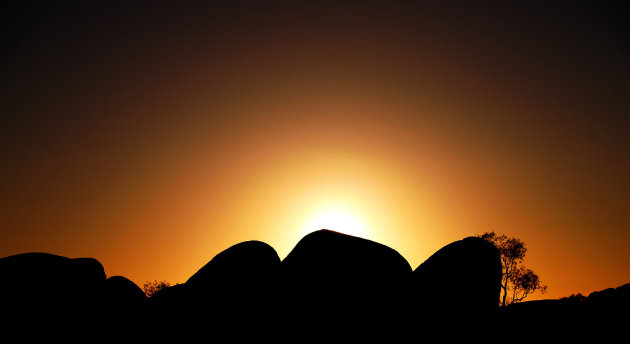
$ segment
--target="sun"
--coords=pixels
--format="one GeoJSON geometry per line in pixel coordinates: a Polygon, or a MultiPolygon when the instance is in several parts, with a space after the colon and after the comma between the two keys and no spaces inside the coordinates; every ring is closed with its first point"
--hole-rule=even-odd
{"type": "Polygon", "coordinates": [[[320,229],[326,229],[354,236],[365,238],[369,235],[367,228],[358,215],[347,207],[340,205],[329,205],[321,208],[311,214],[305,222],[304,229],[304,235],[320,229]]]}

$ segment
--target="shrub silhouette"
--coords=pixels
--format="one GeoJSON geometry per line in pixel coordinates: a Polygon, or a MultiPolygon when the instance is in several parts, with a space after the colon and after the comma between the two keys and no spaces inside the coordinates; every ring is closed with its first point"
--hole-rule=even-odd
{"type": "Polygon", "coordinates": [[[569,303],[574,304],[581,304],[586,302],[588,298],[580,293],[576,293],[578,294],[571,294],[571,295],[567,297],[563,297],[559,300],[569,303]]]}
{"type": "Polygon", "coordinates": [[[149,281],[145,282],[142,289],[147,296],[149,298],[157,292],[161,290],[170,286],[170,283],[169,283],[165,281],[160,281],[154,280],[153,282],[149,281]]]}

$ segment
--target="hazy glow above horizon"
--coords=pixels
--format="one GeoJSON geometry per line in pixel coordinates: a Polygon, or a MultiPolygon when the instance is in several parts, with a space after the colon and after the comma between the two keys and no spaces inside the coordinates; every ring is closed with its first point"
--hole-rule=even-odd
{"type": "Polygon", "coordinates": [[[347,205],[331,203],[319,208],[315,212],[308,216],[304,226],[303,235],[322,229],[326,229],[358,237],[365,238],[369,237],[369,229],[361,218],[360,214],[351,210],[347,205]]]}

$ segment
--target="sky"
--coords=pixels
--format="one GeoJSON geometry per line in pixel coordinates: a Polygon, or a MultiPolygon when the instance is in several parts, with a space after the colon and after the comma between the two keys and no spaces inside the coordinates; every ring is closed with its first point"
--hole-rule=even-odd
{"type": "Polygon", "coordinates": [[[555,298],[614,287],[630,282],[630,119],[630,49],[627,11],[596,1],[487,2],[403,1],[224,2],[22,1],[3,5],[0,59],[0,160],[0,257],[25,252],[47,252],[70,257],[94,257],[104,265],[107,276],[123,275],[139,285],[154,280],[183,283],[215,255],[234,244],[251,239],[269,243],[283,259],[304,235],[322,227],[384,243],[401,253],[414,268],[449,242],[490,231],[520,238],[528,248],[525,264],[539,274],[549,292],[531,298],[555,298]]]}

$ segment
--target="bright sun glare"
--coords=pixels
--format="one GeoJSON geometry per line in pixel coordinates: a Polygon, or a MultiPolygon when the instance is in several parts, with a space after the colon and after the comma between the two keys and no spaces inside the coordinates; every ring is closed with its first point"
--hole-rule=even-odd
{"type": "Polygon", "coordinates": [[[313,213],[311,217],[306,221],[304,230],[305,234],[322,229],[327,229],[354,236],[365,238],[368,234],[367,230],[365,225],[359,221],[358,217],[353,215],[355,214],[344,207],[334,206],[327,206],[313,213]]]}

